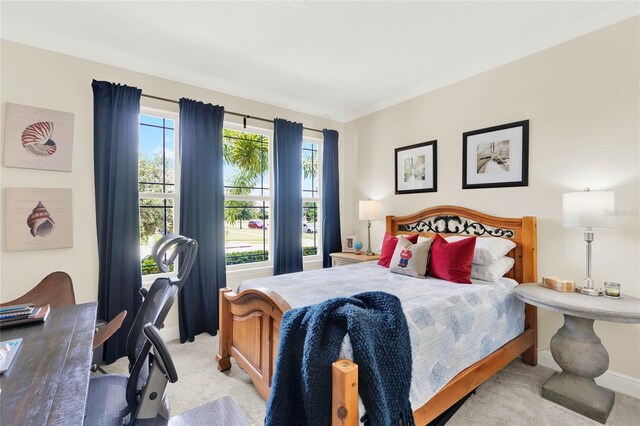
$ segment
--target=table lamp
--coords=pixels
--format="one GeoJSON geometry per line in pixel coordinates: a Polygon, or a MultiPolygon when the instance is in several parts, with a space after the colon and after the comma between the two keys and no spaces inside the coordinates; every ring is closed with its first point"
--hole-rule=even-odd
{"type": "Polygon", "coordinates": [[[365,254],[368,256],[374,255],[371,249],[370,236],[371,220],[377,220],[381,218],[380,202],[376,200],[360,200],[359,203],[359,220],[368,220],[368,241],[367,250],[365,254]]]}
{"type": "Polygon", "coordinates": [[[586,276],[583,287],[577,287],[576,291],[582,294],[591,295],[601,295],[601,290],[595,290],[591,274],[592,252],[591,245],[594,239],[594,228],[614,228],[614,218],[613,211],[615,207],[614,198],[614,192],[610,191],[590,191],[588,188],[584,191],[567,193],[563,194],[563,223],[565,228],[576,228],[585,229],[584,233],[584,237],[586,244],[586,276]]]}

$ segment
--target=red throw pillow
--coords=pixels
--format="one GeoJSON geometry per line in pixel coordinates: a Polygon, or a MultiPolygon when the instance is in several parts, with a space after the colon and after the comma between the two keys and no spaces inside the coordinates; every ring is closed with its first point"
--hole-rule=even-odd
{"type": "Polygon", "coordinates": [[[428,270],[428,275],[437,278],[457,283],[471,284],[470,278],[474,251],[476,242],[476,237],[471,237],[455,242],[448,242],[439,235],[435,235],[432,245],[428,270]]]}
{"type": "MultiPolygon", "coordinates": [[[[386,232],[383,240],[381,252],[381,256],[378,262],[379,265],[389,268],[391,259],[394,253],[396,246],[398,242],[398,238],[388,232],[386,232]]],[[[415,234],[411,235],[403,235],[413,244],[417,243],[418,238],[420,234],[415,234]]]]}

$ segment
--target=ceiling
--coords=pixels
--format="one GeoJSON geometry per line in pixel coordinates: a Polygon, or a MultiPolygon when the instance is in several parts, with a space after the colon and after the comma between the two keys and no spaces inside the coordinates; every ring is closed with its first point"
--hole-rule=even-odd
{"type": "Polygon", "coordinates": [[[326,2],[310,1],[262,2],[14,2],[3,0],[0,5],[2,38],[211,89],[344,122],[353,119],[523,57],[638,14],[639,2],[326,2]]]}

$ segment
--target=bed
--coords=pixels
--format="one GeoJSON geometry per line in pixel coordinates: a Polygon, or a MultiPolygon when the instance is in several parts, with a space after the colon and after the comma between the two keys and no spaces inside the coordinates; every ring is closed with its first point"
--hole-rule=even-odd
{"type": "MultiPolygon", "coordinates": [[[[477,282],[472,286],[446,284],[428,278],[430,286],[420,286],[421,292],[413,291],[417,279],[393,274],[373,262],[249,281],[243,283],[238,294],[227,288],[220,290],[220,348],[217,357],[219,369],[223,371],[229,368],[231,355],[248,374],[262,397],[268,399],[278,343],[280,320],[286,310],[332,297],[353,294],[364,290],[357,280],[372,284],[377,289],[394,293],[401,299],[405,315],[412,331],[411,340],[414,359],[411,398],[416,424],[427,424],[514,359],[521,355],[525,364],[537,364],[536,308],[517,301],[513,291],[515,284],[536,281],[536,221],[535,217],[505,218],[490,216],[465,208],[453,206],[441,206],[423,210],[410,216],[387,216],[387,230],[393,234],[450,235],[494,236],[512,240],[517,245],[508,255],[516,260],[513,269],[497,284],[477,282]],[[472,321],[464,323],[458,318],[453,319],[460,327],[434,327],[432,316],[444,315],[447,306],[452,306],[452,301],[464,300],[462,316],[471,316],[472,321]],[[439,286],[450,289],[449,300],[438,300],[432,296],[439,286]],[[454,341],[465,342],[452,353],[465,352],[472,356],[453,358],[450,348],[454,341]],[[436,349],[426,350],[425,340],[437,343],[436,349]],[[446,364],[438,363],[438,359],[449,359],[446,364]],[[486,303],[495,303],[495,307],[488,309],[486,303]],[[490,332],[491,324],[495,324],[495,333],[490,332]],[[434,334],[435,328],[439,328],[441,335],[434,334]],[[498,302],[485,302],[493,298],[498,302]]],[[[345,360],[339,360],[333,366],[333,385],[332,424],[355,425],[358,421],[357,365],[345,360]]]]}

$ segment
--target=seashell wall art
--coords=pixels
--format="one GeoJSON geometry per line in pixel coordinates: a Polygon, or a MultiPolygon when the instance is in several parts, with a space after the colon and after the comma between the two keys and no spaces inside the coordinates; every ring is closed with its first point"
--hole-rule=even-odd
{"type": "Polygon", "coordinates": [[[37,206],[33,209],[31,214],[27,218],[27,224],[33,237],[41,236],[44,237],[52,233],[55,227],[55,223],[50,214],[41,201],[38,201],[37,206]]]}
{"type": "Polygon", "coordinates": [[[71,171],[74,124],[74,115],[70,113],[22,105],[7,103],[5,117],[4,166],[50,170],[71,171]]]}
{"type": "Polygon", "coordinates": [[[73,247],[72,200],[72,189],[44,188],[5,188],[5,216],[6,220],[5,239],[5,250],[10,251],[62,248],[73,247]]]}

